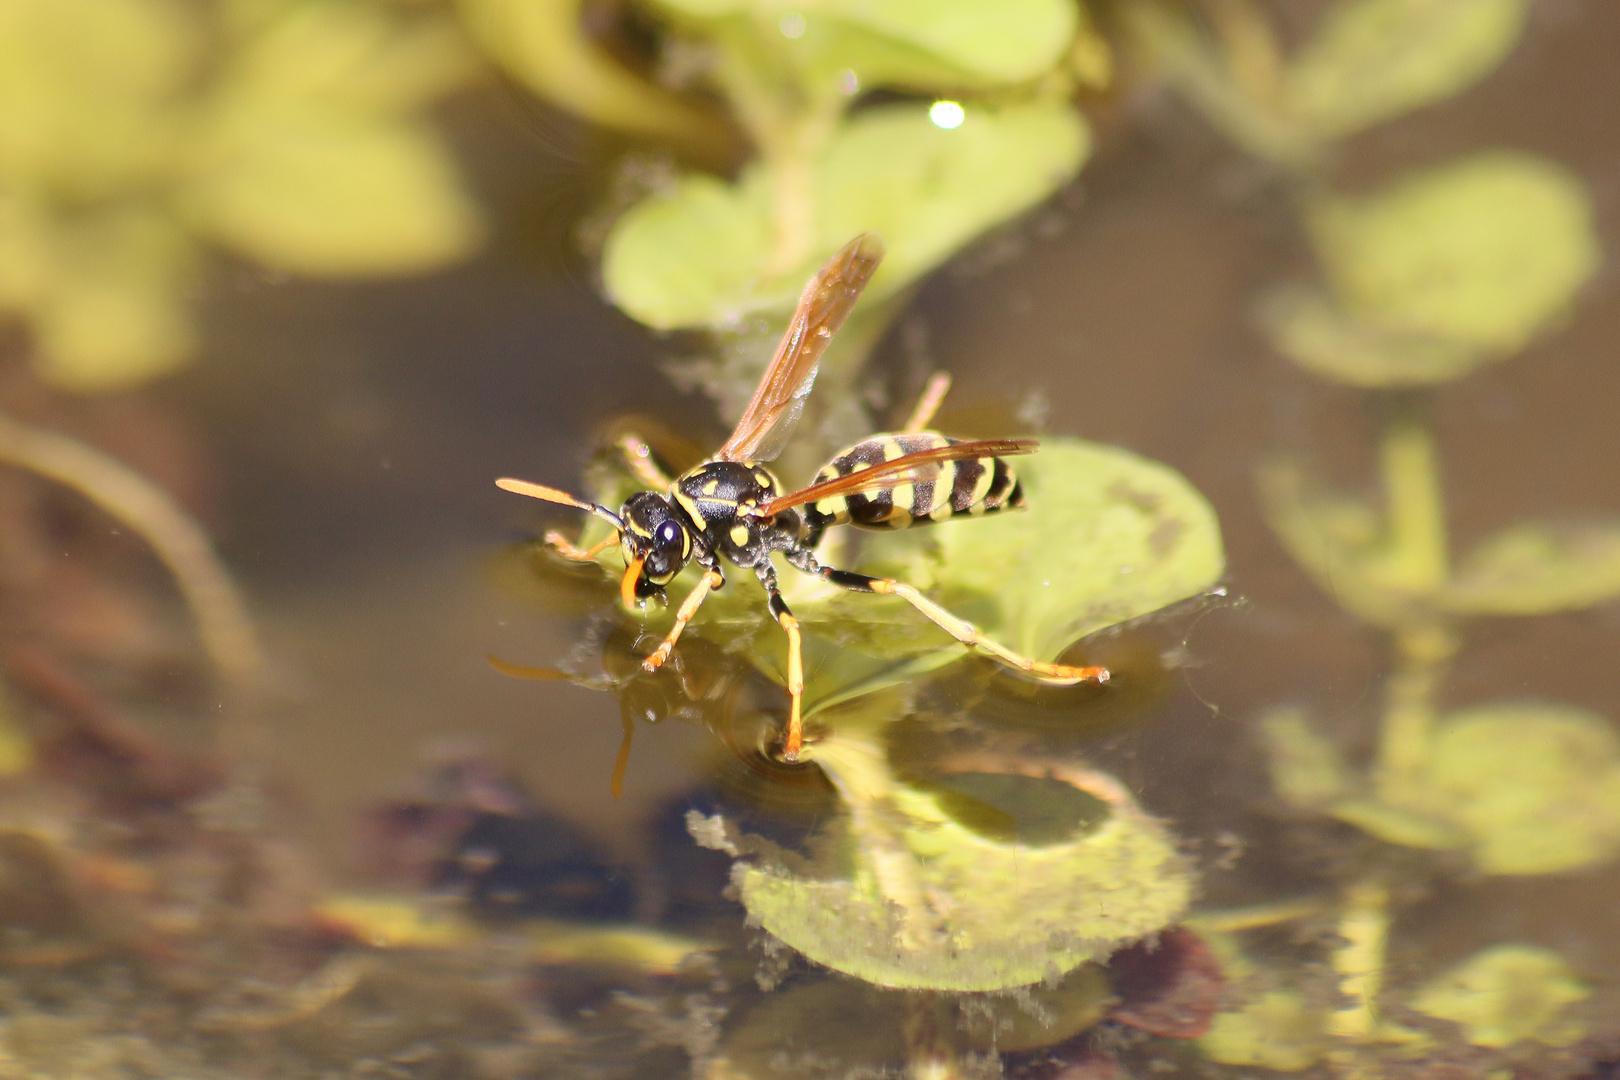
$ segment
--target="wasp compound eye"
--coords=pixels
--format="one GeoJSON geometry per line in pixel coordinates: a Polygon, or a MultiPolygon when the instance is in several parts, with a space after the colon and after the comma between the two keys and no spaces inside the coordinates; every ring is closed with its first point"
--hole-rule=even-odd
{"type": "Polygon", "coordinates": [[[678,544],[681,537],[681,529],[678,523],[672,520],[666,520],[657,527],[654,533],[654,543],[660,547],[666,547],[678,544]]]}

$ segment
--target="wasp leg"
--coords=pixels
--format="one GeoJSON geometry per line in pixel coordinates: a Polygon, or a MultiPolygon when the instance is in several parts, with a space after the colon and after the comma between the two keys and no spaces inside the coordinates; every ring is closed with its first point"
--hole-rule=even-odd
{"type": "Polygon", "coordinates": [[[580,549],[559,532],[550,530],[545,536],[545,543],[559,555],[570,560],[586,562],[594,561],[600,553],[620,543],[619,534],[610,535],[588,549],[580,549]]]}
{"type": "Polygon", "coordinates": [[[802,699],[804,688],[804,676],[800,625],[781,595],[774,567],[767,561],[756,567],[756,572],[768,593],[770,613],[787,634],[789,644],[787,678],[787,688],[791,698],[790,713],[783,748],[783,759],[790,763],[797,762],[803,741],[802,720],[802,699]]]}
{"type": "Polygon", "coordinates": [[[1108,668],[1099,666],[1083,667],[1037,661],[1016,652],[985,636],[970,623],[954,615],[925,597],[913,586],[893,579],[872,577],[819,565],[809,552],[795,552],[792,561],[795,566],[842,588],[901,597],[963,644],[981,651],[1005,665],[1025,672],[1045,682],[1061,685],[1070,685],[1089,680],[1104,684],[1111,677],[1108,668]]]}
{"type": "Polygon", "coordinates": [[[926,429],[936,414],[951,386],[951,376],[943,371],[932,376],[902,430],[905,433],[916,433],[926,429]]]}
{"type": "Polygon", "coordinates": [[[718,569],[709,569],[683,602],[677,612],[675,623],[657,648],[642,661],[642,669],[648,672],[654,672],[667,660],[686,625],[694,616],[710,592],[724,584],[724,578],[718,569]]]}
{"type": "Polygon", "coordinates": [[[650,447],[635,435],[627,434],[620,437],[616,444],[629,470],[636,479],[653,490],[668,491],[674,483],[673,478],[664,474],[655,462],[650,447]]]}

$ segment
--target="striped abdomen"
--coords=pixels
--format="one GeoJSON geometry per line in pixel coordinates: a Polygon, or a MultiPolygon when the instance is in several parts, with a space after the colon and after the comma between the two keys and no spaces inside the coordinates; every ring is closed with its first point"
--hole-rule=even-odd
{"type": "MultiPolygon", "coordinates": [[[[806,541],[812,547],[827,526],[849,523],[873,529],[897,529],[944,520],[957,515],[981,515],[1024,505],[1022,489],[1012,469],[1002,458],[986,457],[944,462],[932,478],[911,480],[870,492],[826,498],[804,507],[808,530],[806,541]]],[[[818,472],[813,483],[846,475],[913,453],[960,442],[935,432],[875,435],[847,449],[818,472]]]]}

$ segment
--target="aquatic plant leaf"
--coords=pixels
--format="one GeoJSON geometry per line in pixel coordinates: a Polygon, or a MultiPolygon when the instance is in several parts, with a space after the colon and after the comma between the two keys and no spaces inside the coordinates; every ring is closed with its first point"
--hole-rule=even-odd
{"type": "Polygon", "coordinates": [[[1446,609],[1463,613],[1497,615],[1530,615],[1585,608],[1620,596],[1620,522],[1590,522],[1559,525],[1526,521],[1507,528],[1485,539],[1463,558],[1439,600],[1446,609]]]}
{"type": "MultiPolygon", "coordinates": [[[[543,965],[603,965],[632,968],[654,974],[672,974],[711,945],[643,926],[546,919],[526,919],[514,925],[527,947],[525,954],[532,962],[543,965]]],[[[488,937],[489,931],[457,909],[415,897],[339,893],[322,899],[312,912],[317,922],[378,948],[455,949],[469,947],[488,937]]]]}
{"type": "Polygon", "coordinates": [[[1572,706],[1535,702],[1483,705],[1448,715],[1435,737],[1427,779],[1428,810],[1468,832],[1473,859],[1482,872],[1494,874],[1544,874],[1571,870],[1609,860],[1620,853],[1620,736],[1603,717],[1572,706]]]}
{"type": "Polygon", "coordinates": [[[893,294],[936,267],[979,232],[1030,207],[1071,178],[1088,149],[1088,136],[1080,115],[1066,104],[1038,103],[997,108],[971,106],[961,127],[946,131],[929,120],[926,107],[907,104],[868,109],[841,125],[812,166],[811,248],[786,267],[774,249],[773,214],[806,212],[805,208],[774,205],[769,175],[760,163],[749,166],[735,185],[698,175],[684,177],[667,193],[652,195],[632,208],[614,225],[603,254],[603,278],[611,299],[633,317],[654,328],[731,327],[754,313],[786,311],[824,257],[863,230],[882,234],[888,253],[868,290],[866,304],[893,294]]]}
{"type": "Polygon", "coordinates": [[[1234,1010],[1216,1014],[1210,1031],[1197,1042],[1205,1057],[1224,1064],[1261,1067],[1287,1072],[1304,1071],[1321,1058],[1326,1048],[1327,1013],[1310,1005],[1303,994],[1293,989],[1277,988],[1263,991],[1234,1010]]]}
{"type": "Polygon", "coordinates": [[[1526,17],[1527,0],[1355,0],[1334,6],[1313,38],[1305,45],[1287,71],[1283,94],[1290,112],[1325,138],[1338,137],[1453,95],[1493,70],[1517,42],[1526,17]]]}
{"type": "Polygon", "coordinates": [[[1319,808],[1346,796],[1354,787],[1352,774],[1333,745],[1311,727],[1304,710],[1290,707],[1271,710],[1261,718],[1260,725],[1268,753],[1273,787],[1284,800],[1298,807],[1319,808]]]}
{"type": "Polygon", "coordinates": [[[104,197],[127,185],[153,181],[174,166],[174,117],[168,112],[200,58],[201,27],[186,5],[172,0],[10,0],[0,6],[0,186],[84,198],[104,197]]]}
{"type": "Polygon", "coordinates": [[[225,112],[209,149],[210,165],[190,187],[187,203],[195,222],[211,237],[267,267],[323,278],[417,273],[448,264],[469,255],[483,238],[479,211],[462,190],[445,144],[427,125],[405,119],[355,117],[316,107],[261,100],[225,112]]]}
{"type": "Polygon", "coordinates": [[[1116,780],[1088,770],[1051,768],[1049,773],[1107,802],[1111,814],[1063,843],[1034,846],[993,841],[952,819],[936,794],[899,784],[889,775],[878,742],[840,729],[815,747],[815,756],[849,805],[855,875],[830,879],[756,844],[754,859],[737,864],[732,878],[751,917],[777,937],[820,964],[882,986],[963,991],[1006,989],[1051,978],[1173,923],[1185,909],[1192,883],[1167,831],[1139,809],[1116,780]]]}
{"type": "Polygon", "coordinates": [[[1385,842],[1396,845],[1434,850],[1452,850],[1468,846],[1469,834],[1441,818],[1369,797],[1343,799],[1326,808],[1331,815],[1385,842]]]}
{"type": "Polygon", "coordinates": [[[255,98],[314,104],[352,114],[393,116],[422,106],[469,81],[477,70],[474,56],[450,21],[436,17],[410,18],[392,4],[324,1],[271,5],[251,27],[242,27],[241,44],[225,75],[222,95],[228,103],[255,98]]]}
{"type": "Polygon", "coordinates": [[[720,117],[688,102],[620,64],[585,32],[579,0],[459,0],[458,6],[468,32],[486,52],[539,97],[597,123],[678,143],[708,159],[722,162],[735,152],[734,137],[720,117]]]}
{"type": "Polygon", "coordinates": [[[1459,1024],[1471,1045],[1499,1048],[1532,1041],[1554,1046],[1567,1046],[1585,1037],[1583,1024],[1564,1015],[1570,1005],[1585,1000],[1591,992],[1558,953],[1546,948],[1522,944],[1499,944],[1480,951],[1425,986],[1410,1003],[1413,1009],[1430,1016],[1459,1024]]]}
{"type": "Polygon", "coordinates": [[[1029,503],[1027,511],[940,526],[932,578],[939,583],[942,602],[1013,648],[1038,659],[1049,660],[1088,633],[1149,613],[1207,590],[1223,575],[1225,563],[1218,523],[1209,503],[1175,470],[1123,450],[1067,438],[1045,439],[1039,453],[1016,463],[1029,503]]]}
{"type": "Polygon", "coordinates": [[[196,269],[194,245],[173,220],[157,213],[133,209],[97,215],[51,230],[42,286],[31,308],[39,346],[33,362],[44,381],[73,392],[102,392],[123,389],[172,370],[188,358],[194,346],[195,331],[184,293],[196,269]]]}
{"type": "Polygon", "coordinates": [[[1568,310],[1577,290],[1594,274],[1602,258],[1595,238],[1590,200],[1580,180],[1555,163],[1526,154],[1493,150],[1412,175],[1387,191],[1365,198],[1322,198],[1311,208],[1310,219],[1317,255],[1334,289],[1337,301],[1349,316],[1397,335],[1450,340],[1479,349],[1481,361],[1517,352],[1551,320],[1568,310]]]}
{"type": "Polygon", "coordinates": [[[1266,520],[1292,558],[1310,575],[1314,583],[1346,610],[1375,626],[1396,626],[1407,617],[1413,597],[1378,575],[1382,555],[1383,523],[1379,512],[1362,500],[1322,490],[1308,475],[1299,462],[1283,457],[1263,465],[1257,472],[1257,487],[1266,520]]]}
{"type": "Polygon", "coordinates": [[[1258,316],[1274,347],[1305,370],[1340,383],[1367,388],[1425,385],[1457,379],[1493,358],[1477,346],[1456,340],[1399,333],[1349,316],[1318,290],[1302,287],[1287,287],[1274,290],[1262,303],[1258,316]]]}
{"type": "Polygon", "coordinates": [[[769,45],[782,51],[810,85],[825,82],[827,76],[846,70],[854,72],[862,89],[883,85],[929,90],[994,86],[1029,81],[1051,69],[1061,58],[1077,32],[1075,5],[1058,0],[1011,0],[990,7],[974,0],[810,0],[787,7],[770,0],[659,0],[666,9],[699,21],[725,18],[769,37],[769,45]]]}
{"type": "Polygon", "coordinates": [[[906,1003],[902,995],[836,976],[807,983],[799,981],[767,996],[728,1028],[707,1075],[728,1080],[816,1080],[884,1069],[903,1070],[907,1057],[905,1041],[906,1003]]]}

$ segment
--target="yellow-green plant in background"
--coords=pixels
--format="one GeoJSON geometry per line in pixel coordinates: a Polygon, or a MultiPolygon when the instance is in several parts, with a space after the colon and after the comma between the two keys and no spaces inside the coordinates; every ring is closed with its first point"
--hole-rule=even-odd
{"type": "Polygon", "coordinates": [[[182,364],[197,348],[191,302],[207,247],[216,246],[273,271],[328,278],[418,273],[458,260],[476,248],[483,232],[479,212],[463,191],[446,147],[420,111],[475,70],[454,26],[432,10],[375,0],[0,0],[0,308],[27,321],[39,373],[53,385],[75,391],[111,390],[138,383],[182,364]]]}
{"type": "MultiPolygon", "coordinates": [[[[680,171],[625,209],[605,236],[601,277],[612,302],[650,328],[708,330],[719,357],[687,368],[728,419],[741,413],[800,290],[828,254],[864,230],[880,233],[889,254],[822,364],[801,436],[787,456],[786,477],[803,480],[831,448],[874,431],[857,379],[861,362],[912,286],[981,234],[1036,205],[1073,178],[1090,150],[1088,127],[1072,98],[1077,85],[1108,80],[1108,51],[1075,0],[808,0],[648,0],[642,12],[656,22],[663,83],[648,82],[608,58],[582,32],[578,0],[459,0],[472,36],[514,76],[550,102],[721,169],[739,131],[748,148],[735,172],[680,171]],[[874,90],[892,92],[882,105],[861,101],[874,90]]],[[[1100,1017],[1108,990],[1092,963],[1177,921],[1193,886],[1172,837],[1110,777],[1078,767],[1022,775],[1006,761],[944,777],[898,776],[888,745],[897,721],[941,722],[916,696],[921,677],[964,656],[965,650],[902,604],[848,593],[789,571],[783,590],[806,631],[805,720],[815,737],[805,750],[838,791],[845,812],[820,831],[814,858],[782,850],[718,817],[688,819],[698,841],[734,855],[736,893],[755,922],[811,960],[874,985],[915,993],[884,1028],[881,1008],[862,1022],[905,1046],[901,1059],[916,1075],[956,1075],[956,1055],[973,1049],[935,1015],[940,995],[1072,983],[1074,1031],[1100,1017]],[[974,828],[964,804],[1011,823],[1027,799],[1047,812],[1053,802],[1082,807],[1042,838],[974,828]]],[[[1042,659],[1058,657],[1081,637],[1207,590],[1225,570],[1218,527],[1208,504],[1174,471],[1122,451],[1056,438],[1020,467],[1031,507],[1014,521],[968,521],[874,545],[864,565],[918,584],[1001,640],[1042,659]]],[[[711,635],[780,682],[780,650],[757,590],[744,583],[715,595],[681,641],[711,635]]],[[[745,1025],[722,1040],[730,1076],[791,1075],[761,1043],[780,1046],[784,1033],[745,1025]]],[[[882,1056],[850,1059],[838,1029],[810,1038],[808,1052],[878,1068],[882,1056]]],[[[592,479],[592,498],[614,506],[628,493],[626,477],[604,469],[592,479]]],[[[590,520],[581,544],[603,539],[607,526],[590,520]]]]}
{"type": "Polygon", "coordinates": [[[713,160],[739,130],[749,148],[735,175],[683,171],[622,214],[606,237],[602,270],[607,293],[627,313],[655,329],[701,328],[721,334],[721,359],[696,374],[727,416],[739,412],[801,287],[827,255],[860,231],[880,232],[889,252],[862,306],[822,365],[820,404],[835,413],[821,424],[822,448],[866,434],[867,419],[851,391],[855,368],[895,308],[881,303],[920,279],[980,234],[1037,204],[1073,177],[1090,150],[1087,125],[1069,98],[1077,80],[1107,78],[1107,51],[1074,0],[1020,0],[991,6],[971,0],[779,3],[774,0],[648,0],[644,12],[660,25],[663,70],[685,94],[637,78],[604,57],[582,33],[577,0],[459,0],[472,34],[500,62],[538,94],[594,120],[656,138],[693,160],[713,160]],[[912,99],[851,111],[875,90],[900,91],[912,99]],[[725,114],[695,105],[700,90],[719,97],[725,114]]]}
{"type": "Polygon", "coordinates": [[[1389,635],[1393,653],[1374,760],[1353,768],[1300,707],[1276,708],[1261,720],[1277,792],[1298,808],[1339,818],[1389,846],[1344,889],[1332,958],[1342,998],[1338,1006],[1310,1002],[1292,990],[1259,988],[1239,1010],[1224,1015],[1204,1047],[1217,1061],[1295,1070],[1326,1057],[1349,1075],[1376,1074],[1379,1046],[1409,1049],[1433,1038],[1387,1018],[1389,1003],[1452,1024],[1475,1046],[1565,1045],[1581,1037],[1582,1027],[1567,1011],[1589,991],[1556,953],[1525,945],[1493,945],[1413,993],[1386,993],[1384,956],[1394,917],[1397,848],[1455,852],[1487,875],[1549,874],[1589,867],[1620,855],[1620,740],[1609,720],[1580,708],[1535,700],[1484,703],[1442,711],[1439,687],[1473,617],[1541,614],[1583,607],[1620,596],[1620,522],[1515,522],[1454,559],[1431,409],[1439,386],[1511,356],[1565,317],[1600,261],[1589,198],[1580,180],[1555,162],[1522,152],[1492,149],[1424,168],[1362,195],[1335,191],[1330,166],[1340,137],[1464,90],[1510,51],[1525,20],[1525,0],[1345,0],[1332,8],[1308,41],[1289,57],[1255,6],[1234,0],[1206,5],[1216,34],[1207,37],[1168,7],[1143,3],[1122,9],[1136,43],[1238,143],[1278,164],[1292,180],[1322,280],[1274,288],[1261,302],[1260,321],[1278,351],[1318,377],[1364,389],[1379,418],[1380,499],[1327,491],[1297,457],[1277,457],[1262,470],[1259,489],[1268,519],[1287,550],[1343,608],[1389,635]]]}

